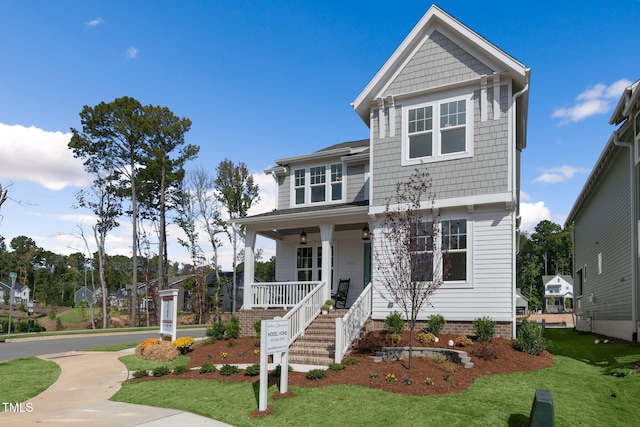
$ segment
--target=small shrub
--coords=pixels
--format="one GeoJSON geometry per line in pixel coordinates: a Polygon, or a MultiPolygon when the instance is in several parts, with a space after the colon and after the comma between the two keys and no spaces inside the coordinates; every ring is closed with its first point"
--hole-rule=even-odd
{"type": "Polygon", "coordinates": [[[211,326],[207,328],[206,335],[209,337],[215,342],[215,340],[223,340],[225,337],[225,323],[217,321],[219,322],[213,322],[211,326]]]}
{"type": "Polygon", "coordinates": [[[454,342],[456,346],[466,347],[467,346],[472,345],[472,340],[466,336],[464,335],[460,335],[455,338],[454,342]]]}
{"type": "MultiPolygon", "coordinates": [[[[281,365],[277,365],[272,373],[272,375],[277,377],[281,376],[281,365]]],[[[293,370],[293,369],[289,364],[288,368],[288,372],[292,372],[293,370]]]]}
{"type": "Polygon", "coordinates": [[[236,366],[228,364],[224,364],[220,369],[220,374],[225,376],[229,376],[240,372],[239,368],[236,366]]]}
{"type": "Polygon", "coordinates": [[[237,345],[238,343],[238,341],[234,340],[230,340],[227,345],[229,347],[233,347],[237,345]]]}
{"type": "Polygon", "coordinates": [[[60,317],[57,317],[56,322],[56,329],[57,331],[64,330],[64,327],[62,321],[60,317]]]}
{"type": "Polygon", "coordinates": [[[193,338],[189,336],[185,337],[182,337],[178,338],[173,342],[174,346],[178,349],[186,348],[190,348],[195,342],[194,338],[193,338]]]}
{"type": "Polygon", "coordinates": [[[358,363],[359,363],[360,360],[358,358],[354,357],[350,357],[346,359],[345,358],[344,364],[347,365],[354,365],[358,363]]]}
{"type": "Polygon", "coordinates": [[[330,370],[334,372],[338,372],[344,370],[346,367],[346,365],[339,363],[328,364],[329,371],[330,370]]]}
{"type": "Polygon", "coordinates": [[[435,341],[436,336],[432,333],[428,333],[420,332],[422,333],[418,333],[416,337],[417,341],[423,344],[427,344],[435,341]]]}
{"type": "Polygon", "coordinates": [[[444,377],[444,381],[451,384],[453,383],[453,379],[451,375],[447,375],[444,377]]]}
{"type": "Polygon", "coordinates": [[[152,376],[156,377],[160,377],[166,375],[167,375],[171,372],[169,368],[166,366],[160,366],[152,370],[152,376]]]}
{"type": "Polygon", "coordinates": [[[369,378],[372,379],[377,379],[379,375],[378,373],[373,372],[369,374],[369,378]]]}
{"type": "Polygon", "coordinates": [[[389,334],[401,335],[404,329],[405,323],[401,316],[399,312],[395,311],[390,314],[385,318],[384,322],[385,328],[389,334]]]}
{"type": "Polygon", "coordinates": [[[257,320],[252,326],[252,327],[256,333],[256,336],[259,337],[261,336],[261,323],[263,319],[259,320],[257,320]]]}
{"type": "Polygon", "coordinates": [[[434,384],[433,380],[429,377],[427,377],[424,381],[425,385],[430,386],[432,386],[434,384]]]}
{"type": "Polygon", "coordinates": [[[319,369],[314,369],[307,372],[306,377],[307,379],[312,380],[319,380],[325,378],[326,374],[325,370],[319,369]]]}
{"type": "Polygon", "coordinates": [[[248,366],[245,370],[245,376],[256,376],[260,374],[260,364],[255,364],[248,366]]]}
{"type": "Polygon", "coordinates": [[[530,322],[526,320],[523,320],[522,325],[517,330],[517,337],[513,345],[514,348],[519,351],[534,355],[538,355],[544,351],[547,347],[547,343],[543,335],[543,328],[536,322],[530,322]]]}
{"type": "Polygon", "coordinates": [[[430,355],[424,356],[425,360],[434,362],[439,364],[447,362],[448,360],[444,354],[440,353],[435,353],[430,355]]]}
{"type": "Polygon", "coordinates": [[[411,385],[412,383],[411,377],[405,376],[402,381],[402,384],[405,385],[411,385]]]}
{"type": "Polygon", "coordinates": [[[459,367],[460,365],[454,362],[448,361],[450,360],[445,360],[444,362],[440,363],[440,367],[444,372],[451,373],[455,373],[459,367]]]}
{"type": "Polygon", "coordinates": [[[476,319],[472,322],[477,339],[479,342],[483,342],[490,341],[494,337],[495,333],[495,322],[491,320],[489,316],[484,316],[484,317],[476,319]]]}
{"type": "Polygon", "coordinates": [[[427,320],[427,332],[429,332],[436,336],[439,336],[440,332],[446,323],[445,319],[442,315],[436,314],[434,315],[430,315],[427,320]]]}
{"type": "Polygon", "coordinates": [[[239,338],[240,334],[240,319],[234,316],[230,318],[228,322],[225,325],[225,339],[235,339],[239,338]]]}
{"type": "Polygon", "coordinates": [[[399,334],[388,333],[385,337],[388,344],[391,345],[395,346],[399,345],[402,341],[402,336],[403,335],[399,334]]]}
{"type": "Polygon", "coordinates": [[[497,359],[497,352],[494,344],[487,342],[482,342],[472,350],[472,354],[480,359],[489,360],[497,359]]]}
{"type": "Polygon", "coordinates": [[[385,378],[386,381],[389,382],[395,382],[397,379],[394,373],[388,373],[385,378]]]}
{"type": "Polygon", "coordinates": [[[206,362],[200,367],[199,372],[202,373],[207,373],[214,372],[217,370],[215,366],[210,362],[206,362]]]}
{"type": "Polygon", "coordinates": [[[179,365],[181,366],[177,366],[173,369],[173,373],[177,375],[181,375],[182,374],[190,371],[190,367],[189,369],[187,365],[179,365]]]}
{"type": "Polygon", "coordinates": [[[132,375],[133,378],[141,378],[149,376],[147,370],[136,370],[132,375]]]}

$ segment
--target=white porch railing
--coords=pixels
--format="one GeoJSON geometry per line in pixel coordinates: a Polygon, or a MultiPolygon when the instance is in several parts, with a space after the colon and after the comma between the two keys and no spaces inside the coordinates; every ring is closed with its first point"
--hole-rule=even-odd
{"type": "Polygon", "coordinates": [[[305,330],[320,313],[321,307],[325,301],[323,298],[324,292],[324,288],[328,286],[326,281],[319,282],[314,282],[314,288],[294,307],[282,318],[285,319],[290,319],[289,328],[289,346],[296,340],[298,336],[303,335],[305,330]]]}
{"type": "Polygon", "coordinates": [[[577,315],[582,315],[583,313],[583,306],[582,301],[583,297],[581,296],[577,296],[579,297],[576,297],[575,311],[577,315]]]}
{"type": "Polygon", "coordinates": [[[295,306],[316,287],[321,283],[319,282],[275,282],[263,283],[255,282],[251,285],[252,289],[252,308],[290,308],[295,306]]]}
{"type": "Polygon", "coordinates": [[[362,328],[372,313],[372,285],[370,282],[357,299],[343,318],[336,318],[335,363],[340,363],[347,351],[359,335],[362,328]]]}

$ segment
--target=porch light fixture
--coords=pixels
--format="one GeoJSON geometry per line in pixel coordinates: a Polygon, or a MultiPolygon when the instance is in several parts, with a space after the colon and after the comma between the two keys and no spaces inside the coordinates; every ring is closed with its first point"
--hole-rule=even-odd
{"type": "Polygon", "coordinates": [[[365,226],[362,230],[362,240],[369,241],[371,236],[370,235],[370,231],[367,225],[365,225],[365,226]]]}
{"type": "Polygon", "coordinates": [[[300,245],[306,245],[307,243],[307,235],[303,228],[303,230],[300,235],[300,242],[299,240],[300,245]]]}

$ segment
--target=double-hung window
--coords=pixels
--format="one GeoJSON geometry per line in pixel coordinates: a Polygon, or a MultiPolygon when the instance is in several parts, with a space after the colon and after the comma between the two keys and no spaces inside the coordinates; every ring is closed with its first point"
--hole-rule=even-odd
{"type": "Polygon", "coordinates": [[[422,281],[441,280],[445,283],[469,285],[468,272],[468,232],[466,219],[442,220],[434,226],[433,222],[423,222],[413,234],[416,238],[412,243],[412,254],[411,259],[412,279],[422,281]]]}
{"type": "Polygon", "coordinates": [[[305,168],[294,169],[292,177],[292,190],[293,206],[313,204],[327,202],[339,202],[343,201],[344,190],[343,187],[343,166],[340,162],[335,164],[321,165],[305,168]]]}
{"type": "Polygon", "coordinates": [[[420,102],[403,106],[403,150],[402,164],[407,165],[473,156],[473,103],[470,97],[458,97],[444,100],[420,102]]]}

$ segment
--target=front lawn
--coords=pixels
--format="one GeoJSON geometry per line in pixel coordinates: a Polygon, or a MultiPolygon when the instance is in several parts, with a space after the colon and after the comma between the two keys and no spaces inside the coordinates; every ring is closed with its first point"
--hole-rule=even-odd
{"type": "MultiPolygon", "coordinates": [[[[43,360],[35,357],[29,357],[6,362],[0,363],[0,403],[5,402],[16,404],[23,402],[37,395],[52,385],[58,378],[60,374],[60,368],[55,362],[43,360]]],[[[4,411],[4,405],[0,405],[0,411],[4,411]]]]}
{"type": "Polygon", "coordinates": [[[640,376],[631,369],[634,363],[640,361],[640,347],[623,344],[594,344],[594,336],[579,334],[569,329],[548,329],[546,333],[555,361],[554,367],[537,371],[480,377],[467,391],[457,394],[415,397],[389,393],[360,386],[329,386],[317,388],[290,387],[297,397],[275,400],[270,397],[277,391],[276,386],[270,386],[268,405],[276,409],[273,415],[253,419],[250,413],[258,407],[258,383],[231,383],[170,379],[158,381],[126,382],[111,400],[185,410],[238,426],[325,425],[329,423],[338,426],[381,426],[412,425],[483,426],[492,425],[527,426],[534,392],[537,388],[550,390],[553,395],[556,425],[634,425],[637,421],[637,409],[640,405],[640,376]],[[610,375],[611,371],[631,373],[623,378],[610,375]]]}

